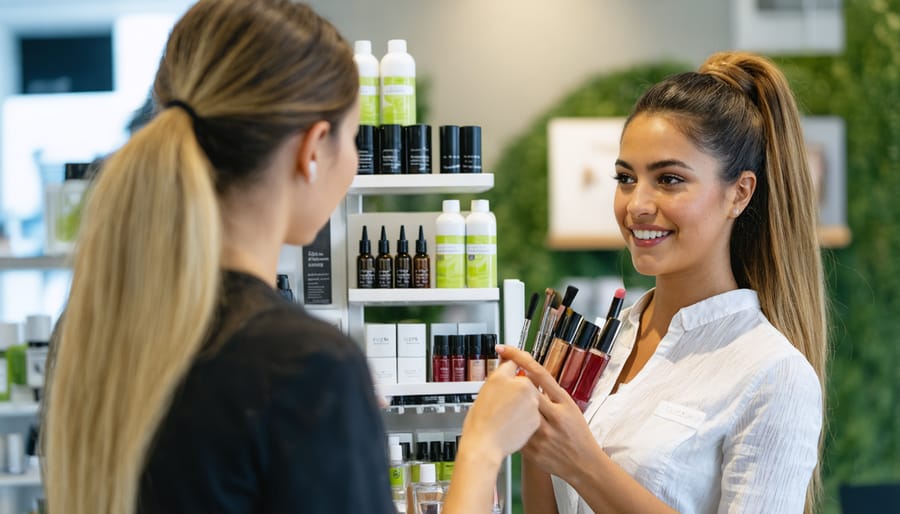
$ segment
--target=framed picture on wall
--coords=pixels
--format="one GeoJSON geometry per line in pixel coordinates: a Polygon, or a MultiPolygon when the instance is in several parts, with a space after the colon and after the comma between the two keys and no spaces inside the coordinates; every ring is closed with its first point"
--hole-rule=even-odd
{"type": "Polygon", "coordinates": [[[845,42],[842,0],[732,0],[732,21],[735,48],[770,54],[789,53],[839,54],[843,51],[845,42]]]}
{"type": "Polygon", "coordinates": [[[619,141],[626,118],[558,118],[550,121],[548,129],[549,185],[549,229],[548,244],[551,248],[564,249],[621,248],[624,244],[613,211],[613,200],[617,183],[613,178],[615,170],[614,164],[619,152],[619,141]]]}
{"type": "MultiPolygon", "coordinates": [[[[548,247],[562,250],[591,249],[617,249],[625,246],[612,210],[617,182],[613,179],[620,138],[625,118],[556,118],[548,123],[548,160],[549,222],[548,247]]],[[[810,168],[819,201],[820,218],[819,237],[823,247],[840,247],[849,244],[851,236],[846,220],[846,166],[844,121],[832,115],[802,118],[810,168]]]]}

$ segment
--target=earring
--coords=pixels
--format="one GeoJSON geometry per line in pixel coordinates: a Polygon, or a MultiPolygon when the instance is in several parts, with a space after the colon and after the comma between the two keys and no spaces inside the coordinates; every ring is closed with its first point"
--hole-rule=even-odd
{"type": "Polygon", "coordinates": [[[317,178],[317,164],[315,160],[311,160],[308,165],[308,183],[314,183],[317,178]]]}
{"type": "Polygon", "coordinates": [[[740,213],[741,212],[739,208],[734,208],[733,213],[734,217],[738,217],[740,213]]]}

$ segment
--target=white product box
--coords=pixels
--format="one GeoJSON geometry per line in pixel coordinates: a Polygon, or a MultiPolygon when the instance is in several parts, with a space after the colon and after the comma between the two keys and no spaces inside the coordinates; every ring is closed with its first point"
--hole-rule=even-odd
{"type": "Polygon", "coordinates": [[[487,333],[487,324],[483,322],[470,322],[466,323],[458,323],[458,335],[482,334],[487,333]]]}
{"type": "Polygon", "coordinates": [[[397,383],[402,384],[420,384],[426,382],[426,360],[424,356],[419,357],[398,357],[397,362],[397,383]]]}
{"type": "Polygon", "coordinates": [[[427,351],[426,324],[397,324],[397,357],[417,357],[422,358],[426,357],[427,351]]]}
{"type": "Polygon", "coordinates": [[[371,357],[367,359],[372,375],[374,383],[382,385],[387,384],[397,384],[397,359],[393,357],[371,357]]]}
{"type": "Polygon", "coordinates": [[[396,331],[396,325],[392,324],[365,324],[366,356],[374,358],[387,357],[393,358],[397,356],[396,331]]]}

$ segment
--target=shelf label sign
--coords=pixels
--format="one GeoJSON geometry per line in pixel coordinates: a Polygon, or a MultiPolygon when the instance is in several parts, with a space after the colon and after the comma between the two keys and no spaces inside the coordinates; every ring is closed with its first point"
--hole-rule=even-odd
{"type": "Polygon", "coordinates": [[[303,303],[307,305],[327,305],[332,303],[332,262],[330,228],[331,224],[330,220],[319,232],[312,243],[303,247],[302,251],[303,277],[303,303]]]}

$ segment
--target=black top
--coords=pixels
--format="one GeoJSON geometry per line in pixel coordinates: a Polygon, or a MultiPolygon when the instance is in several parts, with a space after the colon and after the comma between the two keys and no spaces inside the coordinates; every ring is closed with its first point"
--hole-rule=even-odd
{"type": "Polygon", "coordinates": [[[391,499],[382,421],[376,403],[368,367],[360,348],[337,330],[281,298],[276,291],[257,278],[237,272],[225,272],[223,280],[222,300],[210,337],[180,386],[153,442],[139,483],[138,513],[203,513],[391,513],[395,511],[391,499]]]}

